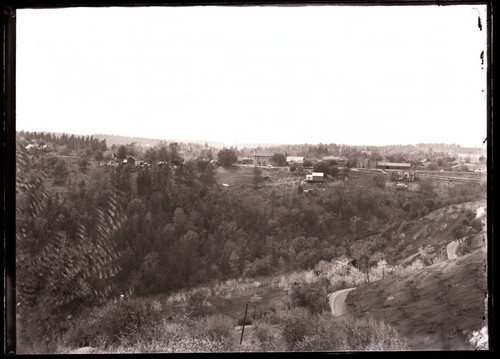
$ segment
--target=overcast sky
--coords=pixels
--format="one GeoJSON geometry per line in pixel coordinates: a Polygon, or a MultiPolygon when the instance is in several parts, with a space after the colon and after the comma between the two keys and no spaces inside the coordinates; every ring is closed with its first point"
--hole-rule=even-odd
{"type": "Polygon", "coordinates": [[[17,16],[17,129],[88,134],[101,133],[166,139],[223,141],[226,145],[241,143],[340,143],[354,145],[413,144],[423,142],[443,142],[479,147],[486,136],[486,66],[481,65],[480,52],[486,49],[486,6],[409,6],[203,7],[88,8],[19,10],[17,16]],[[482,32],[478,26],[478,15],[482,18],[482,32]]]}

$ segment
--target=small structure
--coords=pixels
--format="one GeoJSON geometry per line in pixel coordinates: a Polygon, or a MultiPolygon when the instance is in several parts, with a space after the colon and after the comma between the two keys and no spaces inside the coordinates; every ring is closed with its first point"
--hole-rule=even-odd
{"type": "Polygon", "coordinates": [[[135,166],[135,162],[136,162],[135,158],[131,156],[127,157],[129,158],[123,160],[123,164],[133,164],[131,165],[135,166]]]}
{"type": "Polygon", "coordinates": [[[296,164],[303,164],[304,160],[304,157],[302,156],[288,156],[287,155],[286,160],[287,165],[296,164]]]}
{"type": "Polygon", "coordinates": [[[36,150],[42,150],[46,151],[50,149],[49,148],[47,145],[43,144],[44,145],[36,144],[29,144],[25,147],[27,151],[36,150]]]}
{"type": "Polygon", "coordinates": [[[311,182],[323,182],[324,178],[324,173],[322,172],[312,172],[311,174],[307,174],[306,177],[306,181],[311,182]]]}
{"type": "Polygon", "coordinates": [[[403,163],[383,162],[377,162],[376,167],[377,169],[392,170],[406,170],[410,169],[411,165],[410,163],[403,163]]]}
{"type": "Polygon", "coordinates": [[[266,166],[270,164],[271,164],[271,158],[272,158],[274,154],[269,152],[260,152],[258,153],[254,153],[252,156],[253,160],[253,164],[257,166],[257,165],[261,166],[266,166]]]}
{"type": "Polygon", "coordinates": [[[336,262],[340,264],[341,265],[356,267],[357,263],[357,260],[354,258],[346,255],[342,255],[336,259],[336,262]]]}

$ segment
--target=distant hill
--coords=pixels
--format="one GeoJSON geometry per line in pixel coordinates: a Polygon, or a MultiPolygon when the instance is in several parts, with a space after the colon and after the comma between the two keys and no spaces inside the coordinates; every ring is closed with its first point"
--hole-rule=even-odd
{"type": "Polygon", "coordinates": [[[209,147],[222,148],[225,144],[221,142],[209,141],[186,140],[170,139],[156,139],[137,137],[122,136],[118,135],[98,134],[93,134],[92,136],[100,140],[105,139],[108,146],[115,145],[119,146],[129,144],[135,142],[141,146],[154,146],[158,144],[162,141],[171,142],[198,144],[203,145],[207,143],[209,147]]]}

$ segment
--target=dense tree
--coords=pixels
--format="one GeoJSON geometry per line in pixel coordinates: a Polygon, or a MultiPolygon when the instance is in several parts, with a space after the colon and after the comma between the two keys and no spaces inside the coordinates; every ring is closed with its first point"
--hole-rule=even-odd
{"type": "Polygon", "coordinates": [[[232,149],[223,148],[223,149],[219,151],[217,157],[218,157],[218,161],[223,167],[227,168],[231,166],[236,162],[237,158],[236,152],[232,149]]]}
{"type": "Polygon", "coordinates": [[[67,323],[66,316],[74,313],[86,305],[93,305],[105,299],[110,290],[110,279],[118,271],[115,260],[118,254],[113,247],[112,235],[121,222],[120,207],[113,193],[109,193],[93,204],[87,196],[77,202],[71,201],[71,195],[61,202],[53,200],[53,195],[45,188],[43,174],[29,171],[22,146],[18,146],[16,153],[18,170],[33,175],[19,177],[17,200],[16,276],[16,299],[19,303],[20,342],[39,341],[49,344],[48,340],[57,336],[67,323]],[[64,208],[71,208],[76,205],[84,215],[78,215],[71,220],[68,227],[72,232],[64,232],[64,222],[73,216],[64,208]]]}
{"type": "Polygon", "coordinates": [[[58,185],[64,184],[69,174],[69,167],[67,163],[64,159],[58,158],[53,168],[54,184],[60,184],[58,185]]]}
{"type": "Polygon", "coordinates": [[[100,150],[96,150],[94,153],[94,158],[97,162],[98,160],[98,164],[100,167],[100,163],[103,159],[103,152],[100,150]]]}
{"type": "Polygon", "coordinates": [[[152,190],[152,180],[150,172],[147,168],[144,170],[139,172],[138,176],[137,177],[137,193],[139,196],[150,195],[152,190]]]}
{"type": "Polygon", "coordinates": [[[275,153],[272,158],[271,161],[277,166],[285,166],[286,164],[286,158],[284,154],[280,153],[275,153]]]}
{"type": "Polygon", "coordinates": [[[322,172],[326,174],[327,175],[334,176],[338,175],[339,171],[338,167],[337,166],[337,162],[334,160],[327,160],[329,161],[320,162],[315,165],[314,164],[313,171],[318,172],[322,172]]]}
{"type": "Polygon", "coordinates": [[[125,146],[123,145],[118,148],[117,157],[118,159],[122,160],[126,158],[127,156],[127,150],[125,146]]]}
{"type": "Polygon", "coordinates": [[[89,164],[89,160],[86,154],[82,154],[78,160],[79,171],[86,172],[88,168],[89,164]]]}
{"type": "Polygon", "coordinates": [[[262,172],[259,167],[255,166],[254,165],[253,172],[253,177],[252,181],[254,188],[258,188],[259,186],[263,181],[262,172]]]}
{"type": "Polygon", "coordinates": [[[168,147],[169,149],[169,159],[172,164],[177,165],[181,165],[184,161],[180,154],[180,145],[176,142],[171,142],[168,147]]]}

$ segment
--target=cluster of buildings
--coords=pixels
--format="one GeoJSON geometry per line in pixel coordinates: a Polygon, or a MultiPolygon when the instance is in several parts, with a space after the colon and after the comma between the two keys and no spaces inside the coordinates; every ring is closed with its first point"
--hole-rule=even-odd
{"type": "MultiPolygon", "coordinates": [[[[347,157],[341,156],[325,156],[320,159],[307,159],[303,156],[289,156],[285,153],[287,167],[294,164],[300,165],[304,165],[306,162],[314,164],[331,160],[336,160],[338,167],[345,167],[348,161],[347,157]]],[[[256,166],[273,166],[273,157],[276,154],[268,151],[262,151],[260,152],[256,152],[252,154],[251,158],[245,158],[241,160],[247,163],[250,163],[256,166]]]]}

